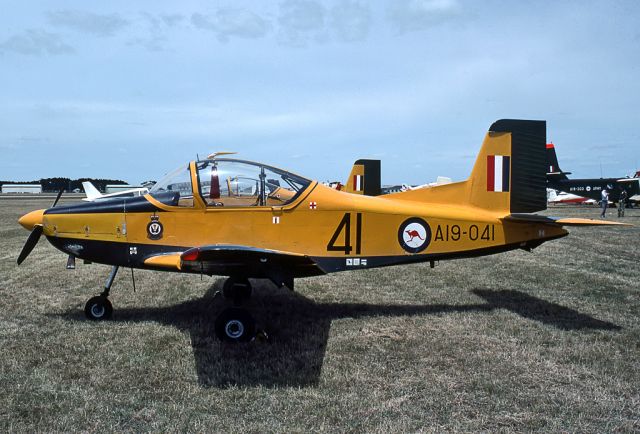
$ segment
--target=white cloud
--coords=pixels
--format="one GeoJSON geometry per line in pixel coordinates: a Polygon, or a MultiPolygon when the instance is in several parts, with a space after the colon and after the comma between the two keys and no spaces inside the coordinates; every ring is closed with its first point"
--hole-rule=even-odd
{"type": "Polygon", "coordinates": [[[345,42],[350,42],[361,41],[367,37],[370,29],[372,19],[369,7],[352,1],[338,2],[331,10],[331,17],[332,25],[338,39],[345,42]]]}
{"type": "Polygon", "coordinates": [[[231,37],[247,39],[253,39],[260,38],[266,35],[270,28],[269,22],[253,12],[237,9],[223,8],[217,10],[214,16],[210,16],[198,13],[191,14],[191,23],[197,28],[214,32],[217,36],[218,40],[222,42],[228,42],[231,37]]]}
{"type": "Polygon", "coordinates": [[[82,33],[100,37],[107,37],[115,35],[116,33],[129,25],[129,22],[118,14],[100,14],[83,11],[73,10],[48,11],[47,17],[50,24],[54,26],[66,28],[82,33]]]}
{"type": "Polygon", "coordinates": [[[321,4],[311,0],[286,0],[280,4],[278,21],[279,25],[278,39],[281,44],[292,46],[305,46],[310,42],[324,42],[327,38],[325,24],[326,8],[321,4]]]}
{"type": "Polygon", "coordinates": [[[424,30],[446,21],[460,14],[461,10],[460,6],[456,0],[397,0],[392,2],[388,9],[387,14],[389,20],[391,24],[398,33],[405,33],[424,30]]]}
{"type": "Polygon", "coordinates": [[[179,14],[164,14],[160,16],[165,25],[170,26],[174,26],[183,22],[185,18],[183,15],[179,14]]]}
{"type": "Polygon", "coordinates": [[[60,35],[48,32],[41,29],[28,29],[19,34],[12,36],[0,44],[0,53],[9,52],[26,55],[40,56],[45,55],[58,55],[74,53],[74,48],[63,41],[60,35]]]}

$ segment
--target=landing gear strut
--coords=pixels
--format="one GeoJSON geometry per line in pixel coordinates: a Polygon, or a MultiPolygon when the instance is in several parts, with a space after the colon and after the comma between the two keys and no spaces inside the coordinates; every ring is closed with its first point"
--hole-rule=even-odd
{"type": "Polygon", "coordinates": [[[85,305],[84,311],[87,318],[91,320],[105,320],[111,318],[113,311],[112,305],[108,298],[110,290],[118,270],[120,266],[113,266],[106,282],[104,290],[100,295],[90,298],[85,305]]]}
{"type": "Polygon", "coordinates": [[[236,305],[240,305],[251,297],[252,289],[251,285],[248,279],[246,278],[229,277],[223,284],[223,289],[222,293],[225,298],[232,299],[236,305]]]}

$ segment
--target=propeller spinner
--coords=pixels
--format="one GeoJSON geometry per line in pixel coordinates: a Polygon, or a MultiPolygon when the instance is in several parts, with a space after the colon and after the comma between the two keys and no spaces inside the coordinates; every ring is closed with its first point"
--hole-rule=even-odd
{"type": "MultiPolygon", "coordinates": [[[[21,217],[18,221],[25,229],[30,229],[31,232],[21,251],[17,260],[18,266],[26,259],[38,242],[43,232],[43,217],[45,209],[33,211],[21,217]]],[[[58,194],[51,208],[56,206],[63,192],[62,188],[58,193],[58,194]]]]}

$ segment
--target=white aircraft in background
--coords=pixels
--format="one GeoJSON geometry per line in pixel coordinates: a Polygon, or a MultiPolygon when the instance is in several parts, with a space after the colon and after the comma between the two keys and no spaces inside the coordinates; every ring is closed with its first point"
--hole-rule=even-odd
{"type": "Polygon", "coordinates": [[[593,205],[598,204],[596,200],[560,191],[556,191],[555,189],[547,189],[547,202],[550,204],[584,204],[593,205]]]}
{"type": "Polygon", "coordinates": [[[108,199],[118,197],[131,197],[142,196],[148,193],[149,189],[145,187],[135,188],[118,192],[107,194],[103,194],[89,181],[82,182],[85,193],[87,197],[81,200],[88,201],[94,201],[104,199],[108,199]]]}
{"type": "Polygon", "coordinates": [[[419,185],[411,185],[403,183],[404,184],[383,187],[383,193],[386,194],[396,192],[402,192],[410,190],[414,190],[423,188],[432,187],[440,185],[452,183],[452,178],[442,176],[438,176],[435,182],[428,183],[419,185]]]}

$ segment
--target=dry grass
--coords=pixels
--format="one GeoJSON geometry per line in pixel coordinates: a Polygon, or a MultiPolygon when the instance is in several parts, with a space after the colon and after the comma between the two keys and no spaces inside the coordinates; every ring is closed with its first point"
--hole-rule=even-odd
{"type": "MultiPolygon", "coordinates": [[[[222,280],[163,273],[136,271],[138,291],[132,292],[128,269],[119,275],[111,295],[115,309],[114,320],[100,324],[86,321],[81,310],[87,298],[100,291],[108,272],[107,266],[78,264],[77,271],[64,270],[66,258],[43,240],[20,268],[14,263],[27,234],[15,221],[25,211],[49,205],[47,201],[0,199],[0,431],[214,431],[225,432],[390,431],[467,432],[472,431],[631,432],[640,430],[640,340],[639,243],[640,228],[575,228],[569,237],[540,246],[533,254],[519,251],[482,258],[444,262],[431,271],[426,264],[346,273],[298,281],[296,294],[260,282],[250,306],[260,325],[273,335],[271,343],[257,342],[233,347],[213,339],[212,320],[225,303],[214,295],[222,280]]],[[[546,213],[556,215],[598,216],[595,208],[555,208],[546,213]]],[[[628,210],[626,221],[640,225],[640,211],[628,210]]]]}

